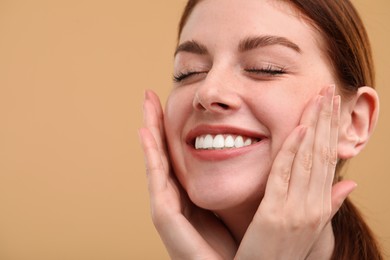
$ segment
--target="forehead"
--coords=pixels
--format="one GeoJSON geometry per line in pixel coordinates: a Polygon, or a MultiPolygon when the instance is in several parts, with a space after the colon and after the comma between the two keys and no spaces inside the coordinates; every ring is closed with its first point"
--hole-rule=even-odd
{"type": "Polygon", "coordinates": [[[304,17],[300,12],[285,1],[278,0],[204,0],[198,3],[189,17],[182,31],[179,42],[191,40],[200,40],[212,43],[213,45],[218,44],[219,39],[225,46],[228,43],[235,44],[244,37],[264,34],[285,37],[298,44],[304,49],[311,48],[317,48],[318,51],[323,42],[320,34],[304,17]]]}

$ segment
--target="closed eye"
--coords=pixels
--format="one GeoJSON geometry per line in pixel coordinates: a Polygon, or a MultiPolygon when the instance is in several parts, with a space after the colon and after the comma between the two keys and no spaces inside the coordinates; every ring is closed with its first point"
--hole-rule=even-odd
{"type": "Polygon", "coordinates": [[[207,71],[191,71],[187,72],[181,72],[173,76],[173,81],[177,83],[182,81],[186,79],[200,74],[207,73],[207,71]]]}
{"type": "Polygon", "coordinates": [[[260,68],[253,68],[245,69],[245,71],[249,73],[253,73],[257,75],[272,76],[276,76],[285,74],[288,72],[283,68],[271,66],[266,66],[268,67],[260,68]]]}

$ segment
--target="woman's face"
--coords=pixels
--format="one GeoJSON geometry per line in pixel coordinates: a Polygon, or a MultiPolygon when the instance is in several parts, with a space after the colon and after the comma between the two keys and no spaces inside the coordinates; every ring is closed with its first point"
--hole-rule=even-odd
{"type": "Polygon", "coordinates": [[[285,139],[299,123],[301,115],[308,101],[319,93],[322,88],[335,82],[328,62],[321,49],[322,40],[318,32],[301,17],[296,10],[281,1],[269,0],[203,0],[196,6],[183,29],[175,57],[174,70],[176,81],[166,105],[165,125],[168,145],[175,174],[193,202],[201,207],[216,211],[244,206],[257,206],[263,194],[269,172],[274,159],[285,139]]]}

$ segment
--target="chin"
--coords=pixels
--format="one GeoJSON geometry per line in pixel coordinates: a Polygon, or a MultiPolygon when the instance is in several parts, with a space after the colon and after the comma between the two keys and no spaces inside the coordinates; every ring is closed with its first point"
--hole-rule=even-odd
{"type": "Polygon", "coordinates": [[[209,176],[206,178],[201,178],[190,180],[186,183],[185,189],[191,201],[196,205],[201,208],[213,211],[220,211],[245,207],[252,207],[254,203],[258,206],[264,194],[266,182],[268,175],[257,173],[254,178],[247,177],[243,180],[239,176],[235,176],[236,178],[218,178],[216,180],[209,176]]]}
{"type": "Polygon", "coordinates": [[[233,209],[247,205],[259,204],[263,196],[271,165],[271,159],[268,139],[264,140],[242,148],[236,149],[196,150],[193,146],[189,145],[185,146],[184,149],[171,149],[174,160],[172,165],[180,183],[186,191],[191,201],[196,205],[202,208],[214,211],[233,209]]]}

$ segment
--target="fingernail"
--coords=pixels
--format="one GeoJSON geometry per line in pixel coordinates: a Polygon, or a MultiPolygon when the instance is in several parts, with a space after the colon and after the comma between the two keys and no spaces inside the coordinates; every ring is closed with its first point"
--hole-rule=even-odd
{"type": "Polygon", "coordinates": [[[307,126],[301,126],[301,128],[299,132],[300,141],[301,140],[302,140],[306,134],[307,130],[307,126]]]}
{"type": "Polygon", "coordinates": [[[146,99],[144,100],[143,101],[142,106],[142,110],[144,122],[144,124],[146,123],[147,113],[147,105],[146,107],[147,102],[150,102],[146,99]]]}
{"type": "Polygon", "coordinates": [[[324,98],[324,96],[320,95],[318,96],[317,96],[316,100],[316,104],[319,106],[321,106],[324,98]]]}
{"type": "Polygon", "coordinates": [[[350,191],[348,195],[349,195],[356,190],[356,189],[358,185],[355,181],[353,184],[355,184],[351,186],[350,191]]]}
{"type": "Polygon", "coordinates": [[[150,100],[150,90],[147,90],[147,88],[144,92],[144,96],[143,107],[145,110],[145,105],[146,101],[150,100]]]}
{"type": "Polygon", "coordinates": [[[148,90],[144,90],[144,100],[148,99],[148,90]]]}
{"type": "Polygon", "coordinates": [[[339,95],[337,95],[333,97],[333,102],[335,109],[337,106],[338,108],[341,102],[341,96],[339,95]]]}
{"type": "Polygon", "coordinates": [[[335,92],[335,88],[336,88],[335,84],[331,84],[328,89],[327,92],[329,95],[329,96],[333,96],[335,92]]]}

